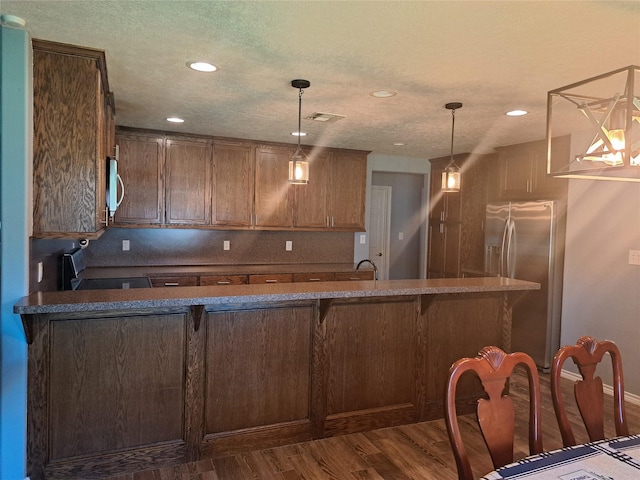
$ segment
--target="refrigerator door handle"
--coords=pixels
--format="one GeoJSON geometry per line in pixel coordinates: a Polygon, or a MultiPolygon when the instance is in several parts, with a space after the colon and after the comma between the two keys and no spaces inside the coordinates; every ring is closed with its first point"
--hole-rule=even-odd
{"type": "Polygon", "coordinates": [[[509,219],[508,224],[506,261],[507,267],[507,276],[510,278],[514,278],[515,274],[516,252],[516,227],[514,219],[509,219]]]}
{"type": "Polygon", "coordinates": [[[500,251],[499,266],[499,270],[498,272],[499,276],[504,277],[507,269],[504,267],[507,262],[507,258],[505,255],[507,251],[508,239],[508,234],[510,218],[507,218],[503,231],[502,240],[500,251]]]}

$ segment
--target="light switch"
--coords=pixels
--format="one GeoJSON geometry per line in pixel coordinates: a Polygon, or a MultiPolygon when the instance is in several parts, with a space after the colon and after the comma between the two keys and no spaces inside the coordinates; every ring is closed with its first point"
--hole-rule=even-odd
{"type": "Polygon", "coordinates": [[[123,240],[122,243],[122,250],[125,251],[129,251],[130,249],[130,240],[123,240]]]}
{"type": "Polygon", "coordinates": [[[292,241],[286,241],[285,246],[285,250],[288,251],[292,251],[292,241]]]}
{"type": "Polygon", "coordinates": [[[223,250],[227,251],[230,250],[230,241],[226,240],[224,241],[223,242],[223,250]]]}
{"type": "Polygon", "coordinates": [[[398,237],[399,240],[403,240],[404,238],[404,234],[403,232],[399,232],[398,237]]]}
{"type": "Polygon", "coordinates": [[[361,234],[360,237],[360,244],[366,244],[366,234],[361,234]]]}

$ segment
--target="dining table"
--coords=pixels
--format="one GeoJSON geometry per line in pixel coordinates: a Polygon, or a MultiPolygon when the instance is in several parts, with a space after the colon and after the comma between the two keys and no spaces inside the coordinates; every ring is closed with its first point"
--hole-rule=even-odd
{"type": "Polygon", "coordinates": [[[587,443],[533,455],[499,468],[482,477],[482,480],[510,480],[525,479],[548,480],[636,480],[640,479],[640,435],[631,435],[587,443]]]}

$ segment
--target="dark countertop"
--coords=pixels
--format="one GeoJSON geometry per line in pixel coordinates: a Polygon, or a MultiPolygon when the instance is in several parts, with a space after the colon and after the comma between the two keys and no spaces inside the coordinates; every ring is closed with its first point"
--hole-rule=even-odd
{"type": "Polygon", "coordinates": [[[484,278],[460,278],[417,280],[358,281],[295,283],[244,285],[157,288],[143,289],[66,291],[56,292],[36,292],[20,300],[14,307],[14,314],[40,314],[120,310],[154,308],[186,307],[196,305],[215,305],[306,300],[393,296],[425,295],[460,293],[500,292],[535,290],[541,288],[538,283],[523,281],[500,277],[488,277],[484,278]]]}
{"type": "MultiPolygon", "coordinates": [[[[346,263],[338,264],[255,264],[239,265],[235,264],[223,265],[191,265],[169,266],[145,266],[88,268],[81,273],[80,278],[108,278],[145,276],[150,277],[173,276],[228,275],[295,273],[328,272],[355,272],[356,264],[346,263]]],[[[369,264],[363,264],[360,270],[373,270],[369,264]]]]}

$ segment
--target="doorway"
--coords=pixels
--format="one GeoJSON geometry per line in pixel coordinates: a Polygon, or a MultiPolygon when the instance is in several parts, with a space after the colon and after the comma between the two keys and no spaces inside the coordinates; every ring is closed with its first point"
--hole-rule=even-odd
{"type": "Polygon", "coordinates": [[[379,251],[374,251],[374,245],[380,245],[384,238],[388,239],[389,254],[385,258],[388,271],[388,279],[411,279],[426,278],[426,239],[427,207],[425,201],[428,194],[428,175],[409,173],[372,171],[371,192],[370,233],[369,237],[371,259],[378,263],[380,257],[376,256],[379,251]],[[391,207],[388,218],[388,227],[381,240],[375,238],[377,228],[385,223],[376,218],[374,200],[376,187],[388,187],[391,207]]]}
{"type": "Polygon", "coordinates": [[[385,280],[389,279],[389,257],[391,209],[392,187],[372,185],[371,190],[369,237],[369,254],[368,258],[375,262],[378,269],[378,276],[379,280],[385,280]]]}

